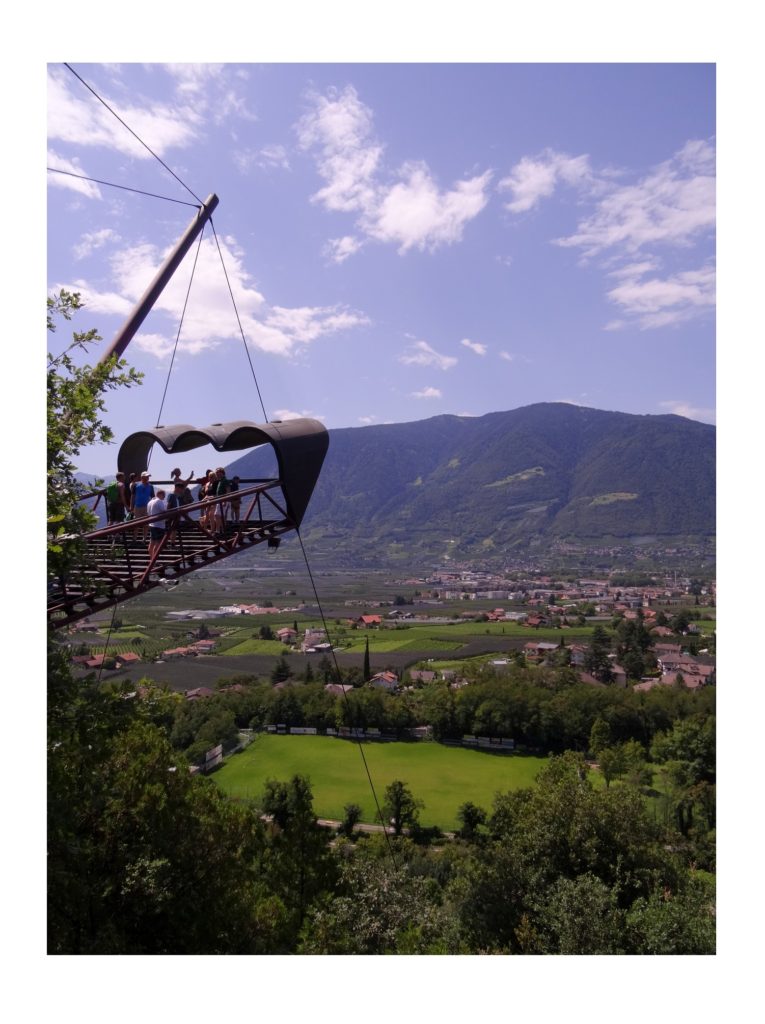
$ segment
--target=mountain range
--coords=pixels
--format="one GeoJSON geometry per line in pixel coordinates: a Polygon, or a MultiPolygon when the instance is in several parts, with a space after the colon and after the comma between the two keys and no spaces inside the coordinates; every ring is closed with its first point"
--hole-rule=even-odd
{"type": "MultiPolygon", "coordinates": [[[[637,415],[593,409],[562,403],[543,403],[477,417],[443,415],[416,422],[331,430],[329,450],[301,532],[314,545],[336,550],[341,558],[401,562],[414,557],[492,558],[561,540],[587,544],[628,542],[649,537],[661,541],[710,539],[715,533],[715,427],[674,415],[637,415]]],[[[229,465],[228,474],[251,478],[265,473],[265,449],[254,450],[229,465]]]]}

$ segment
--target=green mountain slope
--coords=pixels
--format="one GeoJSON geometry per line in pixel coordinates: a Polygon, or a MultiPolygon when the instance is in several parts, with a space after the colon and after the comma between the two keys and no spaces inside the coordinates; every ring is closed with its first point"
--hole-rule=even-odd
{"type": "MultiPolygon", "coordinates": [[[[715,527],[715,427],[675,416],[641,416],[583,408],[561,403],[544,403],[476,418],[442,416],[412,423],[332,430],[329,452],[303,527],[304,536],[340,546],[347,556],[376,554],[381,560],[450,554],[456,557],[487,556],[552,538],[591,542],[647,535],[662,537],[712,537],[715,527]]],[[[255,451],[237,460],[229,469],[241,476],[257,476],[262,455],[255,451]]]]}

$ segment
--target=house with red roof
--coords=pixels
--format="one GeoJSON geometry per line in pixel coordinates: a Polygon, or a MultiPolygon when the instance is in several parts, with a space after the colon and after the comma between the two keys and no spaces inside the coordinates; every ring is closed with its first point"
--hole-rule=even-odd
{"type": "Polygon", "coordinates": [[[382,619],[380,615],[361,615],[356,621],[359,626],[363,628],[377,628],[381,625],[382,619]]]}
{"type": "Polygon", "coordinates": [[[389,692],[394,691],[398,686],[398,678],[395,673],[388,671],[384,671],[374,675],[370,680],[371,685],[389,692]]]}

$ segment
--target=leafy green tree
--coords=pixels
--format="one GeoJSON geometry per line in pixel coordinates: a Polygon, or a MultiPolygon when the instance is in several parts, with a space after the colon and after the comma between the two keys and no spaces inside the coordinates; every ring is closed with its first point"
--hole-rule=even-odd
{"type": "MultiPolygon", "coordinates": [[[[103,420],[106,394],[115,389],[139,384],[143,376],[122,361],[111,360],[102,365],[75,365],[74,352],[87,350],[92,344],[101,340],[96,329],[85,332],[73,332],[71,344],[58,356],[48,355],[47,374],[47,478],[48,570],[53,577],[67,577],[81,566],[84,549],[77,536],[95,527],[96,516],[80,501],[91,489],[76,478],[76,461],[83,447],[112,441],[113,433],[103,420]]],[[[69,322],[83,306],[79,293],[64,290],[47,300],[47,328],[55,333],[59,317],[69,322]]]]}
{"type": "Polygon", "coordinates": [[[627,766],[623,748],[621,745],[612,747],[605,747],[599,752],[598,759],[601,773],[608,788],[613,780],[619,778],[625,773],[627,766]]]}
{"type": "Polygon", "coordinates": [[[561,878],[550,888],[541,907],[535,931],[535,947],[523,951],[560,955],[610,955],[624,952],[624,912],[618,905],[617,889],[610,887],[591,873],[586,873],[573,879],[561,878]]]}
{"type": "Polygon", "coordinates": [[[464,839],[471,841],[475,840],[479,834],[479,828],[487,823],[487,813],[485,809],[476,805],[472,801],[467,801],[460,806],[457,812],[457,816],[460,826],[459,835],[464,839]]]}
{"type": "Polygon", "coordinates": [[[419,810],[424,807],[424,803],[414,797],[407,784],[399,780],[395,780],[386,788],[382,808],[383,822],[392,824],[396,836],[400,836],[405,828],[411,828],[417,826],[419,822],[419,810]]]}
{"type": "Polygon", "coordinates": [[[681,609],[670,619],[670,628],[676,633],[684,633],[687,629],[690,623],[691,619],[689,611],[686,609],[681,609]]]}
{"type": "Polygon", "coordinates": [[[589,749],[595,757],[598,757],[601,751],[609,745],[611,741],[611,731],[608,723],[602,716],[598,716],[595,721],[590,732],[589,749]]]}
{"type": "Polygon", "coordinates": [[[274,666],[271,673],[271,679],[272,683],[276,683],[285,681],[291,677],[291,670],[289,664],[284,656],[281,656],[277,661],[274,666]]]}
{"type": "Polygon", "coordinates": [[[714,954],[716,949],[714,891],[713,884],[697,874],[692,876],[684,888],[674,893],[668,888],[654,892],[649,896],[637,900],[628,913],[626,919],[627,930],[633,951],[641,954],[706,955],[714,954]]]}
{"type": "Polygon", "coordinates": [[[333,671],[333,665],[329,658],[324,654],[318,664],[318,672],[322,680],[325,684],[332,681],[333,671]]]}
{"type": "Polygon", "coordinates": [[[263,640],[269,641],[274,639],[274,633],[272,627],[267,624],[261,626],[258,633],[259,638],[263,640]]]}
{"type": "Polygon", "coordinates": [[[585,654],[584,666],[587,671],[602,681],[606,682],[610,680],[611,674],[609,655],[611,651],[611,638],[605,629],[601,626],[596,626],[593,630],[588,648],[585,654]]]}
{"type": "Polygon", "coordinates": [[[52,647],[49,656],[48,753],[48,937],[50,953],[85,954],[193,954],[257,952],[259,944],[270,945],[267,925],[256,918],[256,880],[252,867],[264,843],[262,824],[248,807],[231,803],[210,781],[189,776],[187,765],[178,758],[155,721],[165,717],[164,705],[170,698],[158,693],[144,700],[127,699],[118,691],[105,691],[92,680],[74,681],[64,654],[52,647]]]}
{"type": "Polygon", "coordinates": [[[362,809],[360,805],[356,803],[347,803],[344,807],[343,817],[339,831],[341,835],[350,838],[353,834],[355,825],[359,822],[362,813],[362,809]]]}
{"type": "Polygon", "coordinates": [[[415,875],[404,866],[393,866],[384,850],[381,858],[355,856],[343,864],[338,895],[321,903],[316,903],[308,915],[299,950],[301,954],[374,955],[401,953],[465,953],[468,949],[461,947],[449,919],[448,908],[439,905],[428,879],[415,875]]]}
{"type": "MultiPolygon", "coordinates": [[[[648,817],[641,795],[626,785],[604,790],[592,788],[582,756],[569,753],[552,759],[539,775],[534,788],[499,795],[489,822],[490,842],[475,849],[473,861],[459,884],[458,911],[470,948],[510,952],[539,952],[546,925],[540,910],[550,899],[561,879],[575,880],[588,873],[616,894],[615,906],[627,910],[637,898],[650,896],[658,886],[678,889],[683,875],[664,842],[661,828],[648,817]]],[[[610,898],[601,901],[606,916],[610,898]]]]}
{"type": "Polygon", "coordinates": [[[334,884],[336,867],[327,844],[327,833],[318,826],[313,807],[311,786],[307,777],[296,774],[287,783],[267,779],[262,804],[262,811],[272,818],[272,825],[260,866],[269,891],[279,898],[288,915],[291,942],[295,942],[309,906],[325,892],[331,891],[334,884]]]}

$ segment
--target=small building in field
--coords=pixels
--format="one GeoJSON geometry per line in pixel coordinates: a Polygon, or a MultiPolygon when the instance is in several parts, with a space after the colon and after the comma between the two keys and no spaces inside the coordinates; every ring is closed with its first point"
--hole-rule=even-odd
{"type": "Polygon", "coordinates": [[[382,621],[381,615],[362,615],[355,621],[360,628],[379,628],[382,621]]]}

